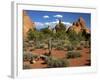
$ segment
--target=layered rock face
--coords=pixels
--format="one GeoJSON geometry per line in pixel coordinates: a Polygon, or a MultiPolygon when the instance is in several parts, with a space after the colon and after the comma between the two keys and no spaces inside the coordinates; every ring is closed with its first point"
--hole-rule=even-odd
{"type": "Polygon", "coordinates": [[[32,22],[29,16],[28,16],[26,11],[23,11],[23,36],[26,37],[27,35],[27,31],[28,33],[29,29],[34,29],[35,27],[35,23],[32,22]]]}
{"type": "Polygon", "coordinates": [[[72,23],[74,24],[70,27],[69,27],[68,31],[74,30],[76,33],[82,32],[84,29],[86,33],[90,33],[90,30],[87,28],[85,20],[81,17],[75,22],[72,23]]]}

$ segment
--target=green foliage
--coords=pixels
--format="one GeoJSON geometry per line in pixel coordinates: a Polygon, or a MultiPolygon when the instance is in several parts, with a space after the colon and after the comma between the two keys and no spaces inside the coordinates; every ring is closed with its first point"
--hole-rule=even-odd
{"type": "Polygon", "coordinates": [[[81,46],[85,48],[90,48],[91,44],[91,42],[89,41],[82,41],[80,42],[80,46],[81,46]]]}
{"type": "Polygon", "coordinates": [[[28,32],[28,39],[31,40],[39,40],[43,38],[43,36],[42,32],[32,30],[31,28],[28,32]]]}
{"type": "Polygon", "coordinates": [[[45,34],[50,34],[51,32],[52,31],[47,28],[43,28],[43,29],[40,30],[45,34]]]}
{"type": "Polygon", "coordinates": [[[49,54],[45,52],[44,55],[44,56],[48,56],[49,58],[49,54]]]}
{"type": "Polygon", "coordinates": [[[28,64],[24,64],[23,67],[23,69],[31,69],[29,65],[28,64]]]}
{"type": "Polygon", "coordinates": [[[79,31],[78,36],[79,41],[85,41],[85,39],[83,35],[83,32],[80,32],[79,31]]]}
{"type": "Polygon", "coordinates": [[[59,59],[51,56],[49,57],[48,58],[46,62],[48,66],[48,68],[52,68],[61,67],[67,67],[68,65],[68,61],[65,59],[59,59]]]}
{"type": "Polygon", "coordinates": [[[73,31],[69,31],[68,33],[68,37],[70,41],[73,46],[77,45],[80,41],[79,36],[76,32],[72,30],[73,31]]]}
{"type": "Polygon", "coordinates": [[[82,46],[77,46],[77,50],[82,50],[82,46]]]}
{"type": "Polygon", "coordinates": [[[59,31],[57,32],[53,35],[54,39],[67,39],[67,35],[65,31],[59,31]]]}
{"type": "Polygon", "coordinates": [[[71,51],[74,50],[74,47],[70,45],[69,46],[65,46],[67,47],[67,51],[71,51]]]}
{"type": "Polygon", "coordinates": [[[34,40],[32,39],[36,36],[34,36],[34,31],[31,29],[29,29],[28,34],[28,39],[30,40],[34,40]]]}
{"type": "Polygon", "coordinates": [[[59,25],[61,28],[61,29],[65,31],[66,30],[66,26],[62,23],[59,23],[59,25]]]}
{"type": "Polygon", "coordinates": [[[90,41],[91,37],[91,34],[86,32],[85,28],[82,32],[82,36],[84,37],[85,41],[90,41]]]}
{"type": "Polygon", "coordinates": [[[78,51],[68,51],[66,55],[67,58],[76,58],[81,57],[81,53],[78,51]]]}
{"type": "Polygon", "coordinates": [[[24,52],[23,55],[23,61],[29,61],[32,57],[34,59],[38,57],[38,55],[30,53],[24,52]]]}
{"type": "Polygon", "coordinates": [[[68,32],[68,36],[71,41],[76,40],[77,40],[77,38],[78,34],[73,30],[72,30],[68,32]]]}
{"type": "Polygon", "coordinates": [[[87,41],[81,41],[80,44],[80,46],[84,46],[86,42],[87,41]]]}
{"type": "Polygon", "coordinates": [[[64,50],[64,47],[62,46],[57,46],[56,49],[59,50],[64,50]]]}
{"type": "Polygon", "coordinates": [[[88,45],[84,45],[84,48],[90,48],[90,46],[88,45]]]}
{"type": "Polygon", "coordinates": [[[29,49],[31,50],[29,51],[34,51],[36,49],[33,47],[29,49]]]}
{"type": "Polygon", "coordinates": [[[56,26],[58,26],[56,29],[57,33],[59,31],[65,31],[66,29],[65,23],[64,25],[61,21],[60,19],[59,22],[56,26]]]}
{"type": "Polygon", "coordinates": [[[73,30],[72,30],[68,32],[68,37],[72,45],[74,46],[81,42],[82,41],[86,40],[85,39],[82,32],[77,33],[73,30]]]}
{"type": "Polygon", "coordinates": [[[43,28],[45,29],[41,29],[41,31],[45,37],[45,38],[50,37],[54,36],[53,35],[53,32],[47,28],[43,28]]]}

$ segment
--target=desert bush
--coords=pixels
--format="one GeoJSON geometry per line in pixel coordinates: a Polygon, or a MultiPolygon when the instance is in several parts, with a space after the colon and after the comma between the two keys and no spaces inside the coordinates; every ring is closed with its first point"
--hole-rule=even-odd
{"type": "Polygon", "coordinates": [[[81,41],[80,44],[82,46],[85,48],[90,48],[90,41],[81,41]]]}
{"type": "Polygon", "coordinates": [[[24,52],[23,55],[23,61],[29,61],[32,57],[34,59],[38,57],[38,55],[30,53],[28,53],[24,52]]]}
{"type": "Polygon", "coordinates": [[[90,48],[90,44],[89,41],[86,41],[84,47],[85,48],[90,48]]]}
{"type": "Polygon", "coordinates": [[[48,49],[48,45],[46,44],[44,44],[43,49],[48,49]]]}
{"type": "Polygon", "coordinates": [[[53,49],[54,48],[58,48],[57,47],[58,42],[53,41],[52,44],[53,49]]]}
{"type": "Polygon", "coordinates": [[[47,59],[48,61],[48,56],[44,55],[40,55],[40,58],[45,61],[43,62],[46,64],[47,59]]]}
{"type": "Polygon", "coordinates": [[[40,45],[39,47],[40,49],[44,48],[44,45],[40,45]]]}
{"type": "Polygon", "coordinates": [[[35,49],[35,47],[33,47],[29,49],[31,50],[29,51],[34,51],[35,49]]]}
{"type": "Polygon", "coordinates": [[[50,56],[50,58],[49,56],[46,62],[48,66],[48,68],[52,68],[61,67],[67,67],[68,65],[68,61],[64,59],[60,59],[53,57],[50,56]]]}
{"type": "Polygon", "coordinates": [[[59,50],[63,50],[65,48],[62,46],[57,46],[56,49],[59,50]]]}
{"type": "Polygon", "coordinates": [[[89,48],[89,45],[84,45],[84,48],[89,48]]]}
{"type": "Polygon", "coordinates": [[[29,59],[28,54],[24,53],[23,56],[23,61],[28,61],[29,59]]]}
{"type": "Polygon", "coordinates": [[[67,58],[76,58],[81,57],[81,53],[78,51],[68,51],[66,55],[67,58]]]}
{"type": "Polygon", "coordinates": [[[28,38],[27,36],[28,40],[32,40],[37,41],[38,40],[42,40],[43,38],[44,37],[42,32],[34,30],[35,29],[29,29],[28,34],[27,32],[28,38]]]}
{"type": "Polygon", "coordinates": [[[75,50],[74,49],[74,47],[70,45],[71,46],[65,46],[67,47],[67,51],[75,50]]]}
{"type": "Polygon", "coordinates": [[[45,52],[44,54],[45,56],[49,56],[49,53],[45,52]]]}
{"type": "Polygon", "coordinates": [[[77,49],[78,50],[82,50],[82,47],[81,46],[77,46],[76,50],[77,49]]]}
{"type": "Polygon", "coordinates": [[[23,67],[23,69],[31,69],[29,65],[28,64],[24,64],[23,67]]]}
{"type": "Polygon", "coordinates": [[[86,42],[84,41],[80,41],[80,46],[84,46],[86,42]]]}

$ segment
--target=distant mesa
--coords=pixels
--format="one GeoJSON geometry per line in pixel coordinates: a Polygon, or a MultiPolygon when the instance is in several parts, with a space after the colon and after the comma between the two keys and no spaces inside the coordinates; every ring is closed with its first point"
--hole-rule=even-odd
{"type": "Polygon", "coordinates": [[[25,38],[27,35],[28,30],[29,32],[29,29],[34,29],[35,27],[35,23],[33,22],[32,21],[28,15],[26,11],[23,11],[23,30],[24,28],[23,33],[25,38]]]}

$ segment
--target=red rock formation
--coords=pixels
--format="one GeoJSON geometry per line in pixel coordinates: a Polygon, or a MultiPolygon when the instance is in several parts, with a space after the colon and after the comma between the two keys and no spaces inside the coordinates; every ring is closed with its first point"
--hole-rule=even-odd
{"type": "Polygon", "coordinates": [[[23,34],[25,38],[27,35],[27,31],[28,33],[29,29],[35,28],[35,23],[32,22],[29,16],[28,16],[26,11],[23,11],[23,34]]]}
{"type": "Polygon", "coordinates": [[[68,31],[74,30],[77,34],[78,33],[84,30],[87,32],[85,33],[90,33],[90,30],[87,28],[85,20],[81,17],[77,20],[79,21],[73,22],[73,25],[70,27],[69,27],[68,31]]]}
{"type": "Polygon", "coordinates": [[[86,23],[84,19],[81,17],[78,19],[78,21],[83,29],[84,28],[86,27],[86,23]]]}

